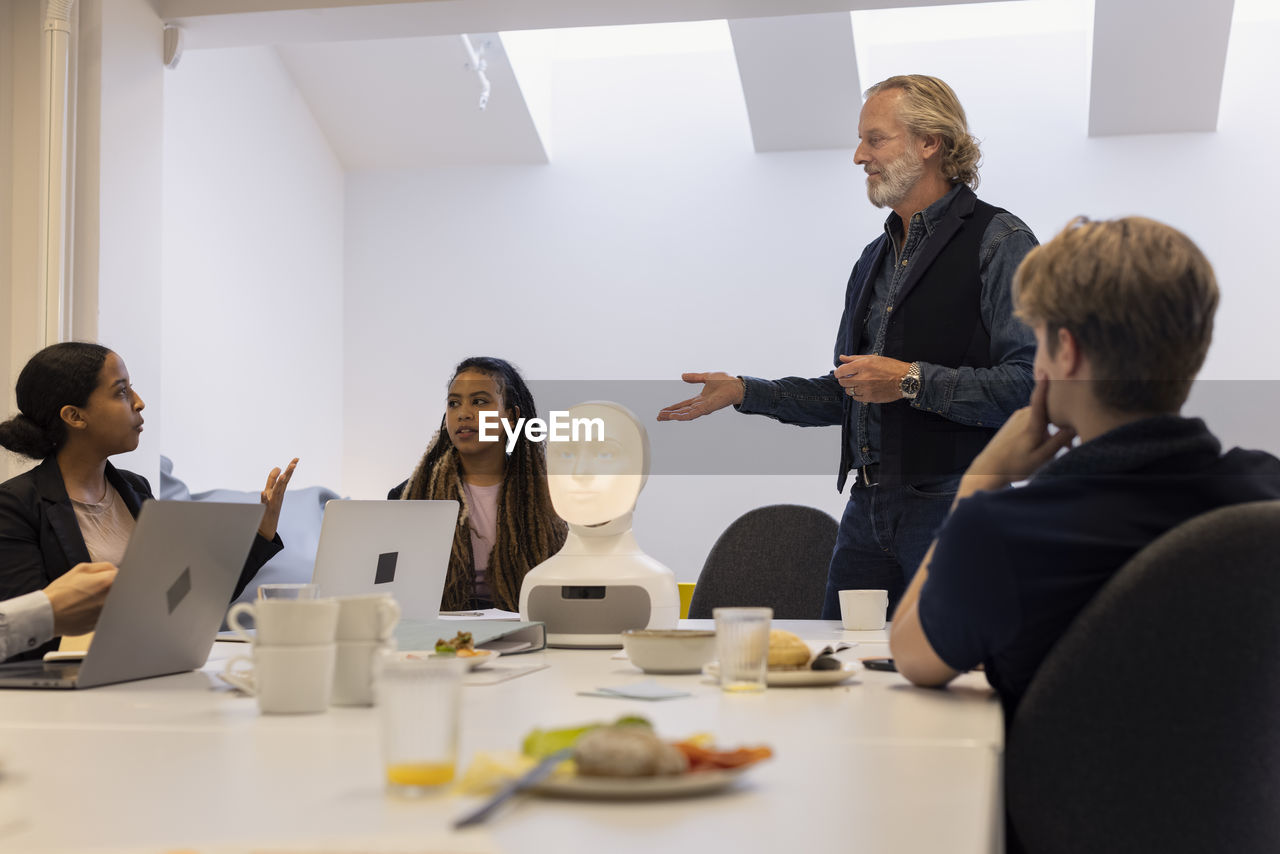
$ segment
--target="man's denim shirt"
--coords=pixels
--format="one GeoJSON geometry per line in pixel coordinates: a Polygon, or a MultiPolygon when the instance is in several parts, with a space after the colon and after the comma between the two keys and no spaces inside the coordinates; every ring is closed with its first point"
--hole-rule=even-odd
{"type": "MultiPolygon", "coordinates": [[[[951,367],[921,362],[921,393],[910,405],[970,426],[999,427],[1011,413],[1027,404],[1034,383],[1033,366],[1036,345],[1032,331],[1012,314],[1012,283],[1014,271],[1037,242],[1031,230],[1016,216],[1003,211],[993,218],[980,242],[981,316],[990,338],[991,368],[951,367]]],[[[744,376],[745,392],[739,412],[768,415],[781,422],[803,426],[829,426],[843,423],[846,394],[832,373],[816,378],[789,377],[771,381],[744,376]]],[[[894,239],[901,219],[892,211],[884,224],[895,253],[885,252],[872,284],[873,295],[860,336],[859,354],[879,355],[883,351],[889,315],[885,308],[894,304],[904,274],[901,258],[914,256],[931,235],[962,186],[958,185],[925,210],[912,215],[904,246],[894,239]]],[[[854,467],[880,461],[879,406],[850,400],[855,428],[848,436],[854,467]]]]}

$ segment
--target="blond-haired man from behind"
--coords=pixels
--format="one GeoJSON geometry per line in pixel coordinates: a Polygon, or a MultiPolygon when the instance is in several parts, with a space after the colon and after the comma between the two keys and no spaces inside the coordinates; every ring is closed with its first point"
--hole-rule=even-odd
{"type": "Polygon", "coordinates": [[[1015,274],[1016,311],[1032,326],[1038,341],[1031,406],[1016,412],[965,472],[954,506],[894,616],[890,645],[900,671],[918,685],[942,685],[980,663],[1004,704],[1008,723],[1045,656],[1077,615],[1124,564],[1150,542],[1187,519],[1229,504],[1280,498],[1280,460],[1261,451],[1223,450],[1203,421],[1179,414],[1208,351],[1219,294],[1213,270],[1202,252],[1182,232],[1152,220],[1134,217],[1103,222],[1075,221],[1051,242],[1031,252],[1015,274]]]}

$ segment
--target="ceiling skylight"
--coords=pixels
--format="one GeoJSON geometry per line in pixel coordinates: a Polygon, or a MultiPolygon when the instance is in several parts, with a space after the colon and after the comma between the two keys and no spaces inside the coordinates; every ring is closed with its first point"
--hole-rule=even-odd
{"type": "Polygon", "coordinates": [[[1233,8],[1233,22],[1243,22],[1280,21],[1280,4],[1273,0],[1235,0],[1233,8]]]}
{"type": "Polygon", "coordinates": [[[727,22],[723,20],[709,21],[504,32],[502,38],[509,54],[528,60],[542,59],[546,61],[573,60],[713,51],[732,51],[732,45],[727,22]]]}
{"type": "Polygon", "coordinates": [[[558,63],[690,53],[732,52],[732,42],[726,20],[502,32],[501,39],[534,123],[547,150],[553,146],[550,97],[552,70],[558,63]]]}

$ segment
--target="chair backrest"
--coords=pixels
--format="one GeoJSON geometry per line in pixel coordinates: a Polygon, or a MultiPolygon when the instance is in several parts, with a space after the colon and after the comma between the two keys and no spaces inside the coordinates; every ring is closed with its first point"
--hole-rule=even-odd
{"type": "Polygon", "coordinates": [[[817,619],[821,616],[829,563],[836,539],[838,524],[830,515],[816,508],[797,505],[771,505],[752,510],[735,520],[720,536],[710,551],[699,576],[689,610],[690,618],[710,618],[714,607],[729,606],[770,606],[776,619],[817,619]]]}
{"type": "Polygon", "coordinates": [[[1012,826],[1028,854],[1132,852],[1230,852],[1237,854],[1280,851],[1280,500],[1221,508],[1176,527],[1133,557],[1079,615],[1039,669],[1012,722],[1005,752],[1006,801],[1012,826]]]}

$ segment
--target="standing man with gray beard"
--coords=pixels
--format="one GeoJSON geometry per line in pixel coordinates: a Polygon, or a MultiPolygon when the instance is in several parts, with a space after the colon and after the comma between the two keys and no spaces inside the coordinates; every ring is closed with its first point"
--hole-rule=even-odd
{"type": "Polygon", "coordinates": [[[823,619],[838,619],[840,589],[888,589],[891,612],[949,510],[963,472],[1011,413],[1027,404],[1033,384],[1034,335],[1013,315],[1010,290],[1014,271],[1037,239],[1019,218],[977,199],[979,149],[957,97],[945,82],[922,74],[891,77],[868,90],[860,116],[854,162],[867,172],[867,193],[874,206],[891,209],[882,233],[865,248],[850,277],[835,346],[834,370],[821,377],[765,380],[722,373],[685,373],[683,381],[703,384],[699,395],[661,410],[658,420],[692,420],[727,406],[800,426],[842,425],[842,444],[837,486],[841,492],[851,469],[856,473],[829,568],[823,619]]]}

